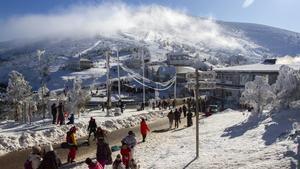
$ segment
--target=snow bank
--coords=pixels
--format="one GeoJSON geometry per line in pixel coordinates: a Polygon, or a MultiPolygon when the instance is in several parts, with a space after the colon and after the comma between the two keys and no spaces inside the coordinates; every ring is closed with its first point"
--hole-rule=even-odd
{"type": "MultiPolygon", "coordinates": [[[[45,119],[44,121],[42,120],[34,122],[30,125],[26,124],[17,124],[12,121],[5,121],[0,123],[0,155],[13,151],[24,149],[36,145],[44,145],[48,143],[61,143],[65,140],[66,133],[72,125],[67,125],[59,126],[51,124],[51,119],[45,119]]],[[[106,113],[98,110],[87,113],[83,114],[80,118],[75,120],[75,125],[78,129],[77,133],[77,137],[83,137],[88,135],[87,127],[90,117],[94,117],[98,125],[109,131],[112,131],[117,129],[124,128],[133,127],[139,124],[141,117],[151,121],[160,118],[165,115],[160,111],[143,111],[137,112],[133,110],[126,110],[121,116],[113,117],[105,117],[106,113]]]]}
{"type": "MultiPolygon", "coordinates": [[[[242,112],[230,110],[226,110],[225,112],[214,115],[200,121],[200,151],[199,158],[191,163],[187,168],[190,169],[208,168],[221,169],[250,168],[261,169],[270,168],[274,169],[291,168],[296,165],[297,147],[295,140],[289,137],[290,133],[294,131],[293,126],[295,121],[300,121],[297,112],[287,111],[276,114],[264,120],[255,122],[255,121],[245,123],[249,115],[249,112],[242,112]]],[[[157,168],[172,169],[183,169],[195,156],[195,126],[192,127],[157,133],[152,132],[147,139],[146,143],[138,144],[135,150],[136,159],[143,169],[157,168]]],[[[75,169],[82,169],[87,168],[85,164],[75,167],[75,169]]]]}

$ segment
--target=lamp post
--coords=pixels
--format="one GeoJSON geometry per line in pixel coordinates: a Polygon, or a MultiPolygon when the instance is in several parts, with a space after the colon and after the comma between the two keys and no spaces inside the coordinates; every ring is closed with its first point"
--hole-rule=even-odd
{"type": "Polygon", "coordinates": [[[110,71],[110,67],[109,63],[110,57],[108,53],[109,52],[105,52],[106,58],[106,62],[107,66],[106,64],[107,70],[107,79],[106,83],[107,89],[107,112],[106,116],[110,116],[110,112],[109,111],[111,104],[111,98],[110,83],[110,76],[109,78],[110,71]]]}
{"type": "Polygon", "coordinates": [[[142,66],[143,80],[142,79],[143,85],[143,104],[145,107],[145,87],[144,82],[145,72],[144,68],[145,70],[144,56],[144,51],[142,47],[142,52],[141,56],[142,62],[142,66]]]}

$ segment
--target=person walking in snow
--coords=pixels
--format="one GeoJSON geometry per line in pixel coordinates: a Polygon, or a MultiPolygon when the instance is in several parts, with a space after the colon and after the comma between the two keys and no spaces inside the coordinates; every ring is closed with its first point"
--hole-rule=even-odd
{"type": "Polygon", "coordinates": [[[96,120],[92,117],[91,117],[89,122],[88,129],[87,129],[89,132],[88,141],[89,141],[91,134],[94,133],[94,141],[96,138],[96,131],[97,127],[96,120]]]}
{"type": "Polygon", "coordinates": [[[107,137],[108,131],[104,130],[100,127],[97,127],[96,136],[96,138],[97,140],[101,138],[104,138],[104,141],[108,142],[107,141],[107,137]]]}
{"type": "Polygon", "coordinates": [[[176,99],[173,99],[172,103],[172,107],[175,108],[176,106],[176,99]]]}
{"type": "Polygon", "coordinates": [[[45,147],[44,152],[43,160],[40,165],[38,169],[58,169],[61,165],[61,161],[58,157],[56,153],[55,153],[51,144],[50,144],[45,147]]]}
{"type": "Polygon", "coordinates": [[[86,158],[85,162],[88,166],[89,169],[105,169],[98,163],[100,162],[93,162],[90,158],[86,158]]]}
{"type": "Polygon", "coordinates": [[[182,113],[183,111],[181,106],[178,111],[179,111],[179,123],[181,123],[181,119],[182,113]]]}
{"type": "Polygon", "coordinates": [[[75,126],[73,126],[67,133],[67,142],[70,147],[69,149],[68,160],[67,159],[68,163],[76,162],[73,160],[75,160],[77,151],[77,145],[76,134],[76,130],[77,130],[75,126]]]}
{"type": "Polygon", "coordinates": [[[193,115],[191,111],[190,110],[187,114],[187,127],[193,126],[191,125],[193,124],[192,119],[193,115]]]}
{"type": "Polygon", "coordinates": [[[58,111],[58,124],[63,125],[65,122],[64,111],[64,107],[62,103],[63,102],[60,102],[58,108],[57,107],[58,111]]]}
{"type": "Polygon", "coordinates": [[[53,119],[52,124],[55,124],[56,123],[57,115],[57,107],[55,103],[54,102],[51,106],[51,112],[53,119]]]}
{"type": "Polygon", "coordinates": [[[147,135],[147,132],[150,131],[150,130],[147,124],[146,123],[145,119],[143,117],[142,120],[140,124],[140,131],[143,138],[142,142],[146,142],[145,141],[147,135]]]}
{"type": "Polygon", "coordinates": [[[175,123],[175,128],[178,128],[179,127],[180,117],[180,113],[176,108],[174,113],[175,123]]]}
{"type": "Polygon", "coordinates": [[[122,156],[122,161],[126,168],[127,169],[129,168],[129,162],[132,157],[131,156],[132,152],[131,154],[131,149],[129,147],[126,143],[122,142],[122,146],[120,152],[122,156]]]}
{"type": "Polygon", "coordinates": [[[125,169],[125,166],[122,161],[121,156],[119,153],[116,157],[116,158],[113,163],[112,168],[113,169],[125,169]]]}
{"type": "Polygon", "coordinates": [[[173,124],[174,118],[174,114],[172,110],[168,113],[168,115],[167,116],[169,120],[169,129],[171,129],[173,124]]]}
{"type": "Polygon", "coordinates": [[[137,143],[135,136],[136,135],[132,132],[134,131],[129,131],[127,136],[124,138],[123,138],[121,142],[125,143],[131,150],[131,156],[133,159],[134,155],[134,149],[137,143]]]}
{"type": "Polygon", "coordinates": [[[184,117],[185,118],[187,114],[187,109],[186,105],[183,105],[182,109],[184,117]]]}
{"type": "Polygon", "coordinates": [[[101,165],[104,169],[106,164],[112,164],[112,159],[111,155],[112,153],[110,148],[108,144],[108,143],[105,142],[103,137],[99,137],[97,141],[97,151],[96,156],[97,160],[101,165]]]}
{"type": "Polygon", "coordinates": [[[34,146],[33,148],[32,146],[32,151],[25,163],[24,166],[25,169],[38,169],[38,168],[40,165],[42,160],[41,153],[41,148],[38,146],[34,146]]]}

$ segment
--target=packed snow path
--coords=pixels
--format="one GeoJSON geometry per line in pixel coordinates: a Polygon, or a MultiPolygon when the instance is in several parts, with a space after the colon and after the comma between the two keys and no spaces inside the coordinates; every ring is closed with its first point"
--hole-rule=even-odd
{"type": "MultiPolygon", "coordinates": [[[[23,165],[31,150],[32,149],[26,149],[28,150],[24,150],[17,152],[12,152],[0,157],[0,166],[6,166],[3,168],[0,169],[23,169],[23,165]]],[[[120,140],[127,135],[127,134],[129,130],[133,130],[136,134],[139,140],[140,139],[141,139],[139,130],[139,126],[137,126],[133,128],[124,128],[117,130],[111,132],[108,136],[108,141],[109,139],[110,146],[115,145],[120,145],[120,140]]],[[[77,161],[80,159],[84,159],[91,154],[95,155],[96,145],[94,144],[89,145],[91,146],[86,146],[80,147],[79,151],[78,149],[77,161]]],[[[168,121],[166,117],[149,123],[149,127],[153,130],[164,128],[168,127],[168,121]]],[[[54,148],[58,155],[62,160],[64,162],[66,162],[66,158],[68,153],[68,149],[61,149],[59,146],[61,145],[55,145],[54,148]]],[[[81,138],[80,140],[86,140],[86,136],[85,138],[81,138]]],[[[90,137],[93,138],[93,136],[90,137]]]]}
{"type": "MultiPolygon", "coordinates": [[[[188,128],[183,128],[170,131],[151,133],[147,139],[146,143],[137,145],[135,152],[136,159],[141,166],[141,169],[180,169],[184,168],[193,169],[226,169],[246,168],[261,169],[277,169],[296,168],[295,160],[287,154],[297,153],[297,145],[290,139],[275,140],[272,144],[268,144],[272,137],[276,136],[286,129],[283,125],[289,125],[290,121],[286,119],[287,123],[282,125],[276,132],[270,134],[268,138],[264,138],[267,132],[265,126],[272,126],[274,122],[268,118],[256,126],[251,124],[249,126],[241,124],[248,116],[250,113],[228,110],[226,112],[214,115],[210,117],[200,120],[200,157],[189,165],[187,164],[195,158],[195,126],[188,128]]],[[[88,167],[84,164],[73,168],[74,169],[84,169],[88,167]]],[[[94,155],[90,157],[95,157],[95,153],[94,155]]]]}

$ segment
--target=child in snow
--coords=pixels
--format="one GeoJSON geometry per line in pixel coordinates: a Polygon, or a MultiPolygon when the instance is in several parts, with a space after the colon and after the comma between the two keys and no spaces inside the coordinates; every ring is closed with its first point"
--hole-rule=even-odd
{"type": "Polygon", "coordinates": [[[131,158],[131,150],[126,143],[122,142],[122,146],[120,152],[122,156],[122,161],[123,163],[126,167],[127,169],[129,166],[129,161],[131,158]]]}
{"type": "Polygon", "coordinates": [[[113,169],[125,169],[125,167],[123,163],[122,162],[121,156],[119,153],[116,157],[115,161],[113,163],[113,169]]]}
{"type": "Polygon", "coordinates": [[[41,148],[38,146],[34,146],[33,148],[32,146],[32,151],[25,163],[24,166],[25,169],[38,169],[38,168],[40,165],[42,160],[41,153],[41,148]]]}
{"type": "Polygon", "coordinates": [[[74,125],[67,133],[67,142],[70,146],[68,157],[68,162],[75,162],[74,160],[76,157],[77,145],[76,134],[75,136],[77,128],[74,125]]]}
{"type": "Polygon", "coordinates": [[[69,119],[69,122],[66,124],[70,125],[68,124],[74,124],[74,122],[75,118],[73,112],[68,119],[69,119]]]}
{"type": "Polygon", "coordinates": [[[94,162],[89,158],[88,157],[85,161],[85,162],[88,166],[89,169],[104,169],[98,162],[94,162]]]}

